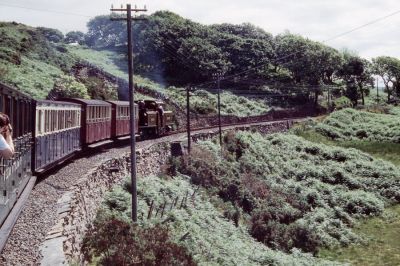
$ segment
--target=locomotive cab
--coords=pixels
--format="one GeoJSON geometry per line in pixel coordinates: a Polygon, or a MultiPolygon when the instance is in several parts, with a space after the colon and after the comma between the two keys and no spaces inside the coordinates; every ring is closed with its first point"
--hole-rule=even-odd
{"type": "Polygon", "coordinates": [[[152,135],[159,136],[164,134],[168,132],[172,129],[173,119],[173,115],[171,111],[165,111],[165,105],[162,101],[148,100],[142,101],[137,101],[139,108],[139,127],[142,135],[152,135]]]}

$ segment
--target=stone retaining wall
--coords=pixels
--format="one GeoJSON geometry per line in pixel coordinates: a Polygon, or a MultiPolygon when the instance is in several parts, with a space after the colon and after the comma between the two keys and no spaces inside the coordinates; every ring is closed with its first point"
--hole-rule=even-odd
{"type": "MultiPolygon", "coordinates": [[[[129,175],[130,159],[128,154],[124,154],[119,158],[114,158],[107,161],[81,179],[69,192],[65,193],[59,204],[59,220],[49,233],[43,246],[42,253],[44,257],[49,255],[54,256],[54,250],[63,250],[63,254],[57,254],[58,258],[56,261],[62,261],[61,265],[68,262],[82,263],[83,259],[80,251],[82,240],[87,227],[94,221],[98,209],[106,192],[114,186],[122,183],[125,177],[129,175]]],[[[141,150],[137,150],[137,170],[138,176],[154,175],[160,173],[160,167],[166,163],[171,153],[170,143],[160,143],[141,150]]],[[[283,132],[293,125],[292,121],[282,121],[268,124],[247,126],[238,127],[236,130],[253,130],[267,134],[277,132],[283,132]]],[[[205,133],[197,134],[192,137],[194,142],[201,139],[207,139],[218,134],[218,131],[212,131],[205,133]]]]}

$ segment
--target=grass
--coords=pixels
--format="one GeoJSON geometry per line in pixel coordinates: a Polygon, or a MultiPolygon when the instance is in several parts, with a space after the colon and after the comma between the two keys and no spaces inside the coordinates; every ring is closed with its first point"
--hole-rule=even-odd
{"type": "Polygon", "coordinates": [[[383,142],[400,143],[400,136],[398,133],[400,129],[400,117],[393,115],[373,113],[364,111],[359,111],[347,108],[330,114],[324,121],[314,126],[315,130],[328,137],[340,141],[357,141],[359,140],[375,142],[383,142]]]}
{"type": "MultiPolygon", "coordinates": [[[[355,233],[363,236],[366,242],[355,245],[351,245],[347,247],[339,247],[331,249],[324,249],[319,252],[318,256],[326,259],[349,263],[353,265],[400,265],[400,205],[396,205],[385,209],[383,216],[361,220],[357,223],[354,229],[355,233]]],[[[378,158],[391,162],[400,168],[400,144],[386,141],[379,142],[377,141],[353,140],[350,141],[340,140],[335,141],[317,132],[311,127],[293,129],[296,134],[304,138],[317,143],[322,143],[333,146],[339,146],[347,148],[354,148],[368,153],[374,157],[378,158]]],[[[384,120],[389,119],[397,120],[398,118],[394,116],[399,114],[398,108],[394,107],[388,112],[392,115],[386,115],[384,120]]],[[[379,121],[377,121],[375,126],[379,127],[379,121]]]]}
{"type": "Polygon", "coordinates": [[[355,141],[336,141],[332,140],[325,136],[318,133],[313,130],[302,130],[300,131],[296,131],[296,135],[303,137],[303,138],[316,143],[320,143],[333,146],[338,146],[346,148],[354,148],[362,151],[368,153],[373,156],[390,162],[400,167],[400,144],[396,143],[387,142],[361,141],[363,140],[355,141]]]}
{"type": "Polygon", "coordinates": [[[355,231],[363,235],[368,239],[368,243],[363,245],[355,245],[348,247],[331,250],[326,249],[319,252],[319,257],[342,262],[347,262],[353,265],[400,265],[400,206],[399,205],[386,209],[383,217],[372,218],[364,221],[357,226],[356,225],[355,231]]]}
{"type": "Polygon", "coordinates": [[[94,50],[84,46],[68,46],[68,51],[75,56],[84,60],[92,64],[97,66],[107,72],[115,76],[123,79],[127,79],[127,67],[125,55],[119,52],[111,50],[94,50]]]}
{"type": "Polygon", "coordinates": [[[8,64],[0,59],[0,64],[4,64],[7,73],[0,78],[2,81],[19,88],[23,92],[37,99],[45,99],[49,91],[53,88],[55,81],[63,72],[58,68],[54,66],[39,60],[33,59],[23,56],[22,59],[21,65],[8,64]]]}
{"type": "Polygon", "coordinates": [[[34,28],[22,24],[12,23],[0,22],[0,81],[16,87],[35,98],[41,99],[45,98],[59,76],[64,73],[68,73],[75,61],[72,55],[65,51],[61,44],[53,44],[47,41],[43,35],[34,28]]]}

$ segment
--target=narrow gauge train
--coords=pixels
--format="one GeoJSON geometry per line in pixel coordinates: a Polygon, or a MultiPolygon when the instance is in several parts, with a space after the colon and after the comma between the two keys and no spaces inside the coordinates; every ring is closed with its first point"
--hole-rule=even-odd
{"type": "MultiPolygon", "coordinates": [[[[0,225],[2,224],[32,175],[43,173],[69,158],[84,149],[123,138],[129,138],[130,130],[129,124],[130,118],[129,102],[121,101],[109,101],[74,99],[65,98],[59,101],[35,100],[6,85],[0,83],[0,111],[9,115],[13,129],[13,138],[16,152],[14,157],[9,160],[0,158],[0,225]]],[[[141,137],[160,136],[171,130],[173,122],[173,115],[171,111],[164,111],[164,103],[152,100],[135,102],[136,122],[136,135],[141,137]]]]}

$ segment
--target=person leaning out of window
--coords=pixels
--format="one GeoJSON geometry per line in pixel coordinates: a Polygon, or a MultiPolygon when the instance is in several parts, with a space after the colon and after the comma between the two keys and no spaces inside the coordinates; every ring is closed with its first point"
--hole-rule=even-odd
{"type": "Polygon", "coordinates": [[[14,146],[12,138],[12,126],[11,126],[9,117],[5,114],[0,112],[0,155],[2,158],[9,159],[13,157],[14,153],[14,146]]]}

